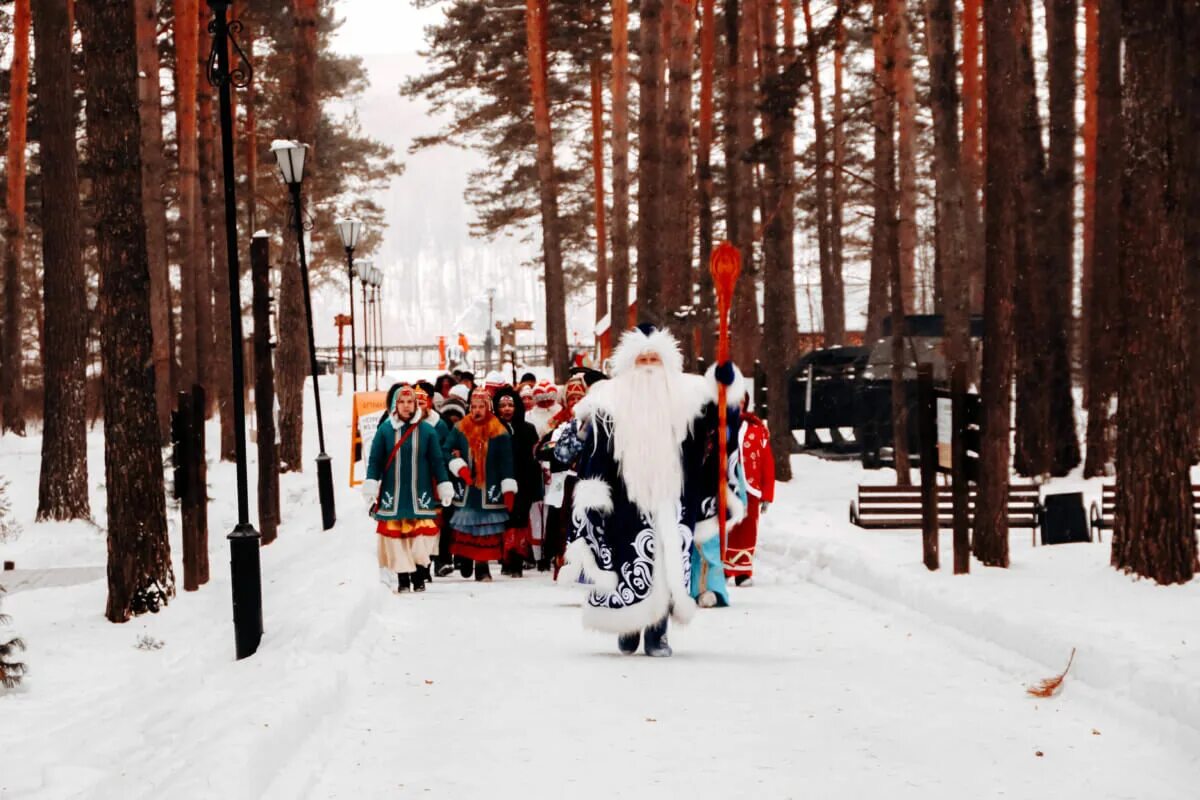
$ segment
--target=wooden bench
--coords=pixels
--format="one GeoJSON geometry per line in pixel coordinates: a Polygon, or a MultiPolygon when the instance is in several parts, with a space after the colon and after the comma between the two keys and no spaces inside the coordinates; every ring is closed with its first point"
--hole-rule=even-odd
{"type": "MultiPolygon", "coordinates": [[[[1089,510],[1089,521],[1091,529],[1095,532],[1098,541],[1102,541],[1102,531],[1113,529],[1116,501],[1116,489],[1115,484],[1101,486],[1101,501],[1099,505],[1093,501],[1089,510]]],[[[1192,491],[1193,513],[1196,519],[1198,529],[1200,529],[1200,485],[1192,485],[1192,491]]]]}
{"type": "MultiPolygon", "coordinates": [[[[870,485],[859,485],[857,500],[850,503],[849,522],[864,529],[885,530],[922,529],[922,510],[921,487],[917,485],[907,487],[870,485]]],[[[1009,485],[1007,511],[1009,527],[1036,530],[1041,524],[1042,511],[1038,485],[1031,483],[1009,485]]],[[[939,528],[948,529],[953,526],[953,500],[951,487],[938,485],[937,490],[939,528]]],[[[974,514],[977,489],[972,485],[969,494],[969,510],[974,514]]]]}

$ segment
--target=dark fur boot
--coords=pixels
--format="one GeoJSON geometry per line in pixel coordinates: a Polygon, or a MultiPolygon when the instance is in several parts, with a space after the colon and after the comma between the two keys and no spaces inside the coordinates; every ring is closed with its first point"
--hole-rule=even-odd
{"type": "Polygon", "coordinates": [[[653,657],[670,657],[673,652],[667,640],[668,616],[658,622],[645,628],[645,655],[653,657]]]}

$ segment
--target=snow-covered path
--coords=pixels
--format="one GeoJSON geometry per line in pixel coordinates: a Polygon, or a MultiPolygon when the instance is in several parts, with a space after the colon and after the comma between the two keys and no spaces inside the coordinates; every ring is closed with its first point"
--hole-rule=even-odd
{"type": "Polygon", "coordinates": [[[690,627],[672,626],[673,659],[619,656],[612,637],[581,630],[576,595],[541,576],[482,585],[454,578],[436,581],[425,595],[388,596],[382,585],[375,617],[353,645],[359,654],[345,699],[273,783],[271,797],[638,797],[670,794],[680,797],[940,797],[1194,798],[1200,762],[1168,733],[1108,708],[1071,683],[1059,697],[1044,702],[1025,696],[1021,672],[1035,667],[995,647],[961,639],[903,611],[873,609],[768,567],[756,586],[735,591],[733,608],[702,612],[690,627]]]}

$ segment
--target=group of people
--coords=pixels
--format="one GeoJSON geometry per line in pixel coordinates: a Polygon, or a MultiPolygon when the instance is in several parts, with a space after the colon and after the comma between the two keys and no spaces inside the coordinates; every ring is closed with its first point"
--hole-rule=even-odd
{"type": "Polygon", "coordinates": [[[747,410],[748,397],[742,375],[732,363],[714,365],[704,376],[685,373],[678,344],[668,332],[645,325],[627,331],[610,359],[611,376],[579,364],[561,388],[527,373],[514,385],[501,373],[490,373],[479,386],[471,373],[443,374],[433,382],[397,383],[389,389],[385,413],[369,449],[363,493],[377,528],[379,565],[400,592],[423,591],[431,579],[459,572],[464,578],[491,581],[490,562],[499,562],[502,574],[520,578],[526,569],[552,571],[556,580],[588,585],[584,624],[617,635],[621,652],[635,653],[644,638],[646,655],[671,655],[666,634],[668,617],[687,622],[697,608],[729,605],[727,578],[742,586],[751,580],[759,517],[774,498],[773,460],[765,424],[747,410]],[[720,386],[725,386],[727,438],[724,474],[718,444],[720,386]],[[722,504],[727,510],[727,538],[721,542],[717,517],[722,504]]]}

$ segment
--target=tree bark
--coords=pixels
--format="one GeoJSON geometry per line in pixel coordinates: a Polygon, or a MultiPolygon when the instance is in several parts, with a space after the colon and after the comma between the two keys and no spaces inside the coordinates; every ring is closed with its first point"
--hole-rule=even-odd
{"type": "Polygon", "coordinates": [[[163,145],[160,70],[157,33],[158,17],[157,0],[136,0],[135,6],[139,76],[138,87],[143,169],[142,179],[151,285],[151,317],[157,412],[160,429],[167,436],[174,393],[171,382],[170,349],[168,318],[170,303],[170,288],[167,246],[167,224],[165,196],[166,162],[163,145]]]}
{"type": "Polygon", "coordinates": [[[590,65],[591,88],[592,152],[595,228],[596,236],[595,318],[598,323],[608,314],[607,232],[605,222],[605,212],[603,122],[602,64],[600,56],[594,56],[590,65]]]}
{"type": "Polygon", "coordinates": [[[43,259],[44,347],[43,353],[44,419],[39,482],[37,520],[90,519],[86,430],[78,415],[86,405],[87,315],[79,312],[87,305],[85,277],[81,257],[80,208],[70,22],[66,6],[59,0],[34,0],[32,5],[39,112],[39,145],[42,181],[41,218],[43,259]]]}
{"type": "Polygon", "coordinates": [[[199,75],[197,96],[198,108],[198,174],[199,182],[195,244],[197,325],[198,365],[202,385],[206,386],[205,403],[205,418],[211,419],[216,408],[228,391],[224,384],[229,368],[222,360],[230,349],[215,347],[216,339],[214,308],[214,255],[216,238],[214,229],[217,199],[214,191],[216,168],[212,88],[207,79],[206,63],[211,49],[211,37],[207,31],[208,5],[201,1],[197,21],[199,34],[198,43],[199,75]]]}
{"type": "Polygon", "coordinates": [[[706,363],[712,363],[716,345],[712,310],[716,307],[715,293],[709,268],[714,242],[714,187],[711,157],[714,132],[714,95],[716,35],[715,0],[701,0],[701,41],[700,46],[701,80],[697,150],[697,188],[699,259],[699,307],[695,315],[700,331],[700,354],[706,363]]]}
{"type": "MultiPolygon", "coordinates": [[[[276,386],[279,405],[279,455],[281,471],[303,471],[304,383],[310,370],[307,331],[303,323],[305,312],[303,289],[298,260],[298,247],[294,225],[285,226],[280,283],[279,319],[292,321],[282,326],[278,343],[276,363],[276,386]]],[[[319,111],[315,85],[317,49],[316,40],[317,0],[293,0],[293,29],[296,66],[292,86],[292,107],[294,111],[294,140],[311,145],[314,141],[319,111]]],[[[320,154],[310,150],[305,163],[305,175],[310,185],[313,172],[319,166],[320,154]]],[[[302,188],[301,207],[306,202],[302,188]]]]}
{"type": "Polygon", "coordinates": [[[625,329],[628,317],[630,273],[629,177],[628,156],[629,147],[628,96],[628,0],[613,0],[612,52],[612,158],[613,206],[612,229],[612,288],[609,335],[611,344],[615,347],[621,332],[625,329]]]}
{"type": "Polygon", "coordinates": [[[819,47],[814,32],[809,0],[802,0],[802,6],[807,40],[806,53],[813,111],[813,123],[815,162],[815,188],[818,241],[818,260],[821,279],[821,300],[825,347],[842,344],[845,337],[844,291],[841,272],[835,271],[832,259],[831,226],[829,202],[829,154],[823,108],[822,87],[820,78],[819,47]]]}
{"type": "Polygon", "coordinates": [[[872,106],[874,138],[872,177],[873,191],[873,219],[871,231],[871,264],[869,284],[868,312],[865,341],[870,344],[880,339],[883,319],[887,314],[890,266],[888,246],[888,227],[894,202],[890,189],[894,184],[895,161],[894,150],[895,102],[891,74],[891,49],[888,45],[887,20],[886,12],[887,0],[874,0],[873,25],[874,76],[872,106]]]}
{"type": "Polygon", "coordinates": [[[763,243],[764,325],[772,334],[762,339],[768,395],[772,400],[768,405],[769,423],[777,477],[782,480],[791,480],[790,461],[792,438],[787,399],[789,373],[798,351],[793,252],[794,216],[794,186],[792,150],[794,138],[794,113],[799,83],[791,47],[780,59],[777,44],[777,0],[760,0],[763,65],[765,76],[762,109],[766,152],[763,218],[765,222],[763,243]]]}
{"type": "Polygon", "coordinates": [[[1011,395],[1013,374],[1013,301],[1019,178],[1012,166],[1018,163],[1021,147],[1021,105],[1016,90],[1019,74],[1018,40],[1022,0],[992,0],[984,9],[985,52],[986,176],[985,190],[986,228],[986,279],[981,397],[982,407],[980,473],[972,547],[975,556],[987,566],[1009,566],[1007,504],[1009,477],[1011,395]]]}
{"type": "Polygon", "coordinates": [[[899,237],[901,280],[904,309],[916,310],[915,285],[915,263],[917,239],[916,215],[917,209],[916,152],[916,102],[907,7],[907,0],[888,0],[894,51],[893,67],[897,109],[897,162],[899,177],[899,237]]]}
{"type": "Polygon", "coordinates": [[[552,132],[546,81],[548,70],[548,54],[543,48],[546,41],[545,26],[549,24],[544,7],[536,0],[526,0],[527,48],[531,80],[534,124],[537,150],[536,158],[542,221],[547,337],[547,345],[557,382],[565,381],[568,364],[565,315],[565,297],[561,245],[561,223],[558,212],[557,179],[555,171],[552,132]]]}
{"type": "MultiPolygon", "coordinates": [[[[257,231],[257,181],[258,159],[257,116],[258,92],[255,77],[252,72],[244,89],[244,105],[243,128],[246,182],[244,196],[247,218],[247,230],[252,234],[257,231]]],[[[244,50],[253,62],[255,55],[254,50],[256,39],[256,19],[247,11],[242,12],[238,19],[243,22],[244,50]]]]}
{"type": "Polygon", "coordinates": [[[737,21],[734,73],[732,81],[732,105],[728,110],[730,122],[726,129],[727,136],[732,135],[728,142],[726,155],[729,189],[728,227],[729,239],[737,246],[742,258],[742,271],[735,288],[731,311],[730,332],[731,353],[734,361],[748,368],[752,366],[759,350],[761,334],[758,317],[757,282],[754,254],[754,206],[755,202],[754,175],[747,157],[754,144],[754,87],[757,74],[755,63],[758,21],[758,0],[739,0],[733,19],[737,21]]]}
{"type": "Polygon", "coordinates": [[[934,172],[938,221],[936,245],[941,265],[941,271],[947,377],[954,364],[966,363],[969,351],[969,275],[965,218],[969,204],[964,191],[961,172],[961,156],[958,135],[958,95],[955,78],[954,12],[952,0],[925,0],[926,38],[930,67],[930,102],[934,123],[934,172]]]}
{"type": "Polygon", "coordinates": [[[981,0],[964,0],[962,15],[962,124],[961,171],[966,201],[964,220],[967,230],[969,310],[974,314],[982,313],[984,285],[984,241],[981,214],[983,195],[983,159],[982,146],[983,108],[983,77],[981,67],[982,43],[980,37],[981,15],[981,0]]]}
{"type": "MultiPolygon", "coordinates": [[[[844,206],[846,197],[844,174],[846,151],[844,96],[845,51],[847,39],[843,15],[837,12],[834,23],[836,27],[834,51],[834,88],[832,114],[833,162],[830,184],[831,199],[830,210],[830,255],[832,274],[836,277],[838,290],[844,295],[844,206]]],[[[844,300],[838,307],[842,317],[843,338],[835,343],[844,343],[845,321],[844,300]]],[[[827,347],[829,342],[827,325],[827,347]]],[[[784,7],[790,8],[790,2],[784,7]]]]}
{"type": "Polygon", "coordinates": [[[1122,190],[1119,265],[1124,318],[1117,429],[1116,509],[1111,560],[1116,568],[1166,584],[1188,582],[1198,567],[1189,469],[1193,450],[1189,351],[1190,340],[1183,232],[1183,204],[1179,202],[1184,179],[1179,158],[1190,135],[1183,121],[1185,16],[1183,0],[1165,0],[1160,4],[1123,4],[1125,54],[1123,107],[1125,164],[1122,190]]]}
{"type": "Polygon", "coordinates": [[[664,217],[663,169],[665,132],[663,72],[665,68],[665,55],[662,42],[663,18],[663,0],[641,0],[640,13],[638,160],[637,293],[639,318],[661,326],[664,322],[663,316],[662,279],[664,246],[661,240],[664,217]]]}
{"type": "Polygon", "coordinates": [[[1065,476],[1081,462],[1072,391],[1073,265],[1076,124],[1075,119],[1076,80],[1075,71],[1077,52],[1075,34],[1077,0],[1046,0],[1046,10],[1048,43],[1049,145],[1046,180],[1048,205],[1044,237],[1046,274],[1044,283],[1048,335],[1043,353],[1049,372],[1044,388],[1048,437],[1043,444],[1045,462],[1050,474],[1056,477],[1065,476]]]}
{"type": "Polygon", "coordinates": [[[1088,366],[1089,349],[1086,342],[1092,303],[1092,276],[1094,261],[1093,249],[1095,212],[1097,100],[1099,0],[1084,0],[1085,14],[1084,121],[1081,136],[1083,143],[1083,200],[1081,277],[1080,284],[1081,310],[1078,327],[1080,333],[1078,353],[1083,381],[1083,400],[1086,409],[1089,401],[1090,373],[1088,366]]]}
{"type": "Polygon", "coordinates": [[[1121,0],[1097,0],[1095,176],[1094,219],[1092,226],[1092,262],[1089,310],[1087,316],[1087,447],[1084,475],[1090,477],[1108,474],[1114,451],[1111,404],[1117,389],[1117,347],[1120,318],[1118,244],[1121,221],[1121,190],[1123,127],[1121,108],[1121,0]]]}
{"type": "Polygon", "coordinates": [[[3,267],[4,281],[3,366],[0,373],[0,431],[7,430],[21,436],[25,436],[24,385],[23,299],[24,283],[22,276],[24,261],[26,180],[26,161],[29,85],[29,43],[31,23],[30,0],[16,0],[13,8],[12,55],[8,104],[8,137],[5,166],[7,180],[5,201],[3,267]]]}
{"type": "Polygon", "coordinates": [[[175,592],[167,530],[163,476],[153,372],[145,367],[152,362],[153,347],[150,316],[150,281],[142,198],[135,20],[127,3],[114,0],[86,0],[79,5],[84,57],[88,139],[96,218],[96,238],[100,270],[101,346],[104,375],[105,443],[105,476],[108,516],[108,592],[106,618],[117,623],[164,605],[175,592]]]}
{"type": "MultiPolygon", "coordinates": [[[[670,26],[668,69],[669,91],[665,123],[665,146],[664,150],[662,243],[661,258],[663,280],[661,285],[662,299],[660,306],[664,324],[676,328],[682,327],[675,313],[685,306],[691,306],[693,298],[692,279],[693,270],[691,232],[692,203],[691,182],[691,121],[693,65],[695,38],[695,23],[693,7],[689,0],[669,0],[670,26]]],[[[680,340],[686,355],[692,352],[691,337],[680,335],[680,340]]]]}
{"type": "Polygon", "coordinates": [[[175,88],[175,111],[178,165],[179,224],[181,241],[180,250],[179,381],[178,390],[190,392],[192,385],[202,380],[198,365],[198,341],[196,287],[198,264],[195,258],[197,231],[196,227],[198,194],[197,90],[199,41],[198,34],[198,0],[174,0],[175,88]]]}

